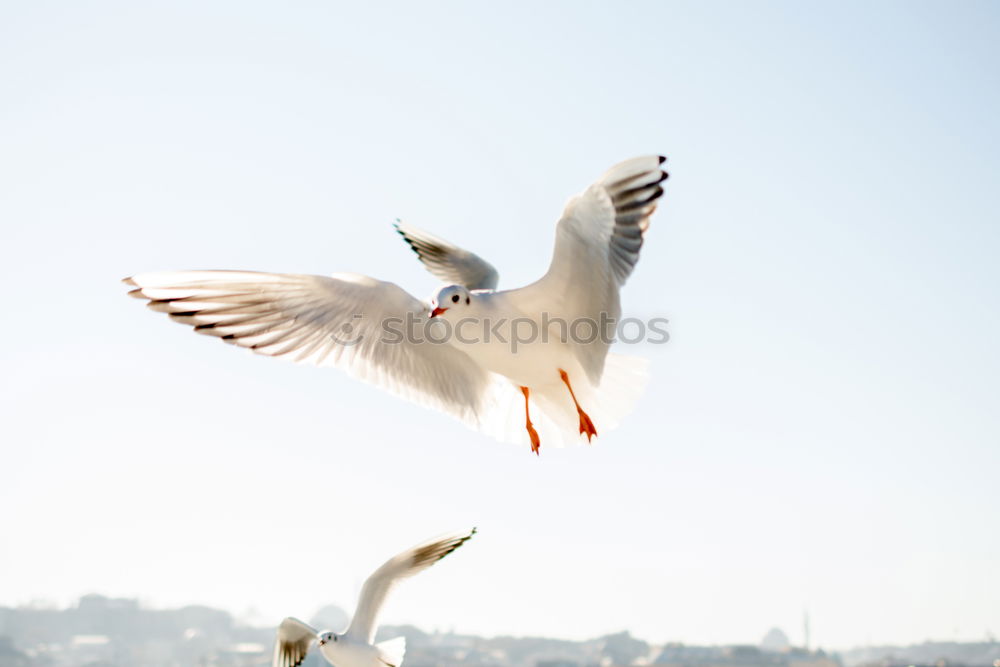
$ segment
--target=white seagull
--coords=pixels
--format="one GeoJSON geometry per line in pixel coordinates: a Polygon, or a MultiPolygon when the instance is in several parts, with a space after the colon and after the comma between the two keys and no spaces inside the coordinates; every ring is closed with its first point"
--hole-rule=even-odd
{"type": "Polygon", "coordinates": [[[303,662],[313,642],[317,643],[320,653],[335,667],[400,667],[405,653],[405,637],[400,637],[374,644],[378,623],[378,616],[387,596],[399,581],[423,571],[460,547],[477,532],[474,528],[471,532],[454,534],[418,545],[388,560],[367,579],[362,589],[354,616],[347,630],[342,635],[328,630],[320,631],[293,617],[285,618],[277,630],[272,667],[296,667],[303,662]]]}
{"type": "Polygon", "coordinates": [[[202,333],[260,353],[325,366],[333,366],[414,402],[452,414],[476,429],[503,441],[528,442],[538,454],[542,435],[566,442],[586,440],[615,426],[641,392],[645,381],[645,360],[608,353],[620,312],[619,290],[637,263],[644,236],[667,177],[661,156],[645,156],[619,163],[567,203],[556,229],[554,253],[547,273],[534,283],[513,290],[496,290],[498,275],[493,266],[478,256],[406,224],[395,226],[430,272],[448,283],[428,302],[421,301],[394,284],[358,274],[310,275],[231,271],[194,271],[143,273],[126,279],[131,295],[148,301],[148,306],[202,333]]]}

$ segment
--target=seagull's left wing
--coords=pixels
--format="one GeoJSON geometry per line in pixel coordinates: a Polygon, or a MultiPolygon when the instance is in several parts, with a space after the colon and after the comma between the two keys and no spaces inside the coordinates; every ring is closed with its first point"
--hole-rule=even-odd
{"type": "Polygon", "coordinates": [[[461,285],[471,290],[494,290],[498,283],[498,273],[493,266],[474,253],[465,250],[415,227],[398,222],[395,225],[396,230],[410,246],[427,269],[434,275],[447,283],[461,285]]]}
{"type": "Polygon", "coordinates": [[[385,563],[367,579],[361,592],[356,612],[346,633],[369,643],[374,640],[379,612],[388,594],[400,580],[414,575],[426,569],[460,547],[475,534],[476,528],[469,532],[453,534],[418,545],[394,557],[385,563]]]}
{"type": "Polygon", "coordinates": [[[316,630],[307,624],[293,617],[284,619],[278,629],[275,642],[272,667],[298,667],[304,660],[313,641],[317,635],[316,630]]]}
{"type": "MultiPolygon", "coordinates": [[[[548,272],[536,283],[511,292],[511,298],[528,314],[548,313],[549,318],[557,318],[570,323],[587,319],[599,328],[606,317],[616,321],[620,316],[619,290],[634,269],[651,216],[663,191],[660,184],[668,177],[662,166],[666,159],[661,156],[646,156],[625,161],[614,166],[584,192],[569,201],[557,226],[555,247],[548,272]]],[[[599,335],[593,343],[574,345],[574,353],[592,382],[599,383],[609,345],[599,335]]]]}

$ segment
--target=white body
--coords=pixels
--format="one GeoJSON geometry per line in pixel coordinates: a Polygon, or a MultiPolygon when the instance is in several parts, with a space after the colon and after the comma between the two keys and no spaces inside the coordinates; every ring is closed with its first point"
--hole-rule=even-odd
{"type": "Polygon", "coordinates": [[[345,635],[335,642],[326,642],[319,647],[321,655],[329,662],[336,667],[387,667],[391,665],[399,665],[391,661],[395,658],[387,655],[375,645],[345,635]]]}
{"type": "Polygon", "coordinates": [[[481,367],[503,376],[518,386],[526,386],[535,391],[548,384],[562,384],[557,370],[562,368],[575,377],[583,377],[583,372],[570,342],[564,341],[556,327],[550,325],[549,330],[542,332],[542,319],[520,310],[518,302],[518,290],[498,292],[478,292],[468,307],[452,309],[441,316],[452,324],[455,334],[449,338],[449,343],[470,357],[481,367]],[[471,338],[468,333],[473,333],[477,340],[473,343],[462,342],[461,338],[471,338]],[[535,338],[530,342],[524,342],[528,337],[535,338]]]}

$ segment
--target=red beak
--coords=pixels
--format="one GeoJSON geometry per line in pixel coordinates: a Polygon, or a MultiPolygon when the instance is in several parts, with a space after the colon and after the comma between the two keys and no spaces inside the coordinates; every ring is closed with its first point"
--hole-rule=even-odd
{"type": "Polygon", "coordinates": [[[445,312],[448,308],[443,308],[439,306],[433,309],[430,315],[431,318],[436,317],[440,315],[445,312]]]}

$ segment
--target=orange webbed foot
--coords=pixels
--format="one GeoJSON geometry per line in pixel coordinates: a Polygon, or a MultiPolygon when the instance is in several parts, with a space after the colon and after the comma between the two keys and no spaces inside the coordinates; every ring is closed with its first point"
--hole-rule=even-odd
{"type": "Polygon", "coordinates": [[[525,425],[531,441],[531,449],[534,454],[539,455],[540,447],[540,439],[537,432],[534,428],[530,419],[529,402],[530,391],[528,387],[524,386],[520,387],[525,400],[525,411],[526,421],[525,425]]]}
{"type": "Polygon", "coordinates": [[[531,442],[531,451],[537,455],[539,455],[540,451],[540,439],[537,432],[529,421],[526,426],[531,442]]]}
{"type": "Polygon", "coordinates": [[[579,418],[579,433],[582,434],[586,433],[588,439],[588,443],[591,442],[592,438],[598,434],[591,419],[583,410],[577,400],[568,375],[565,370],[559,369],[560,377],[568,389],[578,412],[579,418]]]}
{"type": "Polygon", "coordinates": [[[579,415],[580,420],[579,431],[582,434],[586,433],[588,440],[588,444],[592,439],[592,437],[597,436],[597,431],[591,419],[584,411],[580,410],[579,415]]]}

